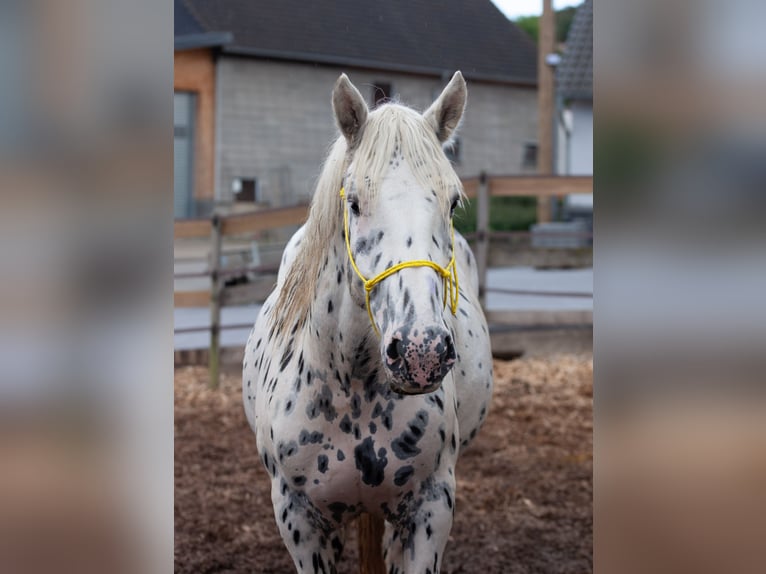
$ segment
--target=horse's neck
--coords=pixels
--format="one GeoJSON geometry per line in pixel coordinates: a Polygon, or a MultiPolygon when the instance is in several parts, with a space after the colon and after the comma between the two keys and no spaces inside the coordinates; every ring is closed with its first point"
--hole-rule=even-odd
{"type": "Polygon", "coordinates": [[[362,375],[361,371],[375,369],[380,361],[375,359],[378,338],[373,331],[365,307],[354,300],[349,291],[347,281],[347,256],[344,240],[339,236],[328,249],[327,258],[321,269],[318,279],[315,299],[311,309],[306,343],[316,356],[335,357],[336,368],[362,375]],[[361,369],[355,359],[363,356],[369,357],[361,369]]]}

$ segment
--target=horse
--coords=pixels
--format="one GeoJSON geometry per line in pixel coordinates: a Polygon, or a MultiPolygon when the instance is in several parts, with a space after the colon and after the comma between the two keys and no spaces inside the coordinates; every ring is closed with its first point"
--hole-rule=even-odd
{"type": "Polygon", "coordinates": [[[453,229],[452,218],[463,197],[462,185],[444,151],[462,118],[467,96],[466,82],[459,70],[429,108],[423,114],[398,103],[386,103],[372,111],[344,73],[332,90],[332,106],[339,133],[321,170],[306,223],[290,239],[282,257],[275,288],[265,302],[248,339],[243,364],[243,405],[263,464],[271,479],[273,508],[278,529],[298,572],[334,572],[343,550],[345,526],[361,515],[383,535],[377,542],[389,573],[439,573],[455,510],[455,466],[460,451],[473,439],[486,417],[493,385],[488,327],[478,300],[478,274],[475,260],[465,239],[453,229]]]}

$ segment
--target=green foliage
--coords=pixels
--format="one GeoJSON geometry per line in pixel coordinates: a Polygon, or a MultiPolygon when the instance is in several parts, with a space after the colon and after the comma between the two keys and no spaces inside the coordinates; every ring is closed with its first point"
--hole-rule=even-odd
{"type": "Polygon", "coordinates": [[[570,6],[556,12],[556,40],[561,43],[566,41],[577,7],[575,6],[570,6]]]}
{"type": "MultiPolygon", "coordinates": [[[[537,217],[537,203],[535,197],[492,197],[490,201],[490,231],[527,231],[532,224],[536,223],[537,217]]],[[[462,233],[476,232],[476,214],[477,200],[465,200],[463,207],[457,208],[454,219],[455,229],[462,233]]]]}
{"type": "MultiPolygon", "coordinates": [[[[575,14],[578,6],[570,6],[556,11],[556,41],[560,43],[565,42],[575,14]]],[[[514,21],[516,25],[529,35],[536,43],[539,37],[539,15],[533,15],[529,16],[520,16],[514,21]]]]}
{"type": "Polygon", "coordinates": [[[539,16],[521,16],[515,20],[516,25],[529,35],[535,43],[538,41],[539,35],[539,16]]]}

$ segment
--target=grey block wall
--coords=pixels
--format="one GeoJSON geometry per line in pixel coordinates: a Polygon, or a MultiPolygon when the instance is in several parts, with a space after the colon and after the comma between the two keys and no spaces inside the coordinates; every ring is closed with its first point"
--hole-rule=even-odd
{"type": "MultiPolygon", "coordinates": [[[[270,61],[239,57],[223,56],[218,60],[218,145],[217,153],[218,169],[217,196],[222,202],[232,199],[232,181],[236,178],[257,178],[264,201],[273,206],[288,205],[309,199],[329,146],[337,135],[330,102],[332,86],[341,72],[346,72],[371,105],[373,83],[391,83],[393,97],[421,111],[430,105],[449,79],[270,61]]],[[[491,174],[530,173],[522,165],[525,144],[536,140],[536,91],[532,89],[469,81],[468,106],[460,133],[461,159],[455,168],[461,176],[473,176],[484,170],[491,174]]]]}

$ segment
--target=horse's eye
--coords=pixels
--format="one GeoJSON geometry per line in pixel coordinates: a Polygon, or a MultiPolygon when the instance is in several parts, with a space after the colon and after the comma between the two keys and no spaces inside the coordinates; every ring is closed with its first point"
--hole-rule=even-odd
{"type": "Polygon", "coordinates": [[[450,209],[450,217],[452,217],[457,207],[459,202],[459,198],[455,198],[452,203],[450,209]]]}
{"type": "Polygon", "coordinates": [[[360,215],[359,203],[356,199],[352,199],[348,202],[350,203],[350,208],[353,214],[356,216],[360,215]]]}

